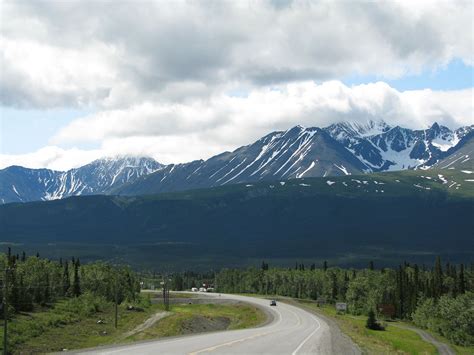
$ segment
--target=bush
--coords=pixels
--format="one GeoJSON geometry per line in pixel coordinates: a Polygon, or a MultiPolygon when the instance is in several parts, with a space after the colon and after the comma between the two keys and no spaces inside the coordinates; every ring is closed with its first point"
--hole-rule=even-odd
{"type": "Polygon", "coordinates": [[[366,321],[366,326],[368,329],[375,330],[384,330],[384,327],[378,323],[375,316],[375,312],[372,310],[370,310],[368,316],[367,323],[366,321]]]}
{"type": "Polygon", "coordinates": [[[432,299],[425,299],[420,301],[416,310],[412,315],[414,323],[421,327],[438,333],[444,336],[457,345],[468,346],[474,345],[474,293],[468,292],[454,298],[444,295],[436,302],[432,299]]]}

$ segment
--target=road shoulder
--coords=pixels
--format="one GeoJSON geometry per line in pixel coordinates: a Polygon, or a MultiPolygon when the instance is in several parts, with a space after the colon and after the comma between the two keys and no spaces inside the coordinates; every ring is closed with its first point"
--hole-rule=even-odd
{"type": "Polygon", "coordinates": [[[335,321],[329,317],[318,312],[313,309],[291,299],[283,298],[281,301],[294,306],[302,309],[312,314],[316,315],[329,325],[330,332],[332,353],[337,354],[362,354],[362,352],[358,345],[347,335],[343,333],[335,321]]]}

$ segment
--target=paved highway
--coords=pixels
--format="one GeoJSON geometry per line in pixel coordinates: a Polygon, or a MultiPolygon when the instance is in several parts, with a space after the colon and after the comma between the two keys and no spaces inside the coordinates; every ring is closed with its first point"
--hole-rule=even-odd
{"type": "Polygon", "coordinates": [[[165,339],[120,346],[95,349],[83,353],[90,354],[185,354],[189,355],[208,354],[289,354],[293,355],[302,354],[358,354],[358,350],[346,339],[337,343],[346,341],[350,344],[342,347],[334,342],[334,332],[338,330],[331,329],[330,325],[322,319],[300,308],[279,302],[276,307],[269,307],[269,301],[251,297],[231,295],[224,295],[220,297],[254,304],[263,307],[269,312],[271,320],[264,326],[250,329],[214,332],[169,339],[165,339]]]}

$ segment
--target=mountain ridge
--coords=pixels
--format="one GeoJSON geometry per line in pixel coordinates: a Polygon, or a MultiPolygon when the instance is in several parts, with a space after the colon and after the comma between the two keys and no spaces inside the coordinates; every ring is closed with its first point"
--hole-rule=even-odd
{"type": "Polygon", "coordinates": [[[101,158],[83,166],[65,171],[58,171],[46,169],[30,169],[18,166],[13,166],[0,170],[0,202],[4,203],[13,202],[26,202],[40,200],[53,200],[71,196],[107,193],[111,189],[117,185],[132,181],[146,174],[153,173],[164,166],[151,158],[137,157],[120,157],[101,158]]]}
{"type": "Polygon", "coordinates": [[[238,148],[231,152],[224,152],[205,160],[196,160],[188,163],[163,165],[150,158],[138,157],[120,157],[99,159],[82,167],[62,172],[45,169],[33,169],[9,167],[0,171],[0,203],[57,199],[75,195],[110,194],[135,195],[213,187],[228,184],[323,176],[332,176],[411,169],[426,169],[444,159],[454,152],[457,145],[472,137],[474,125],[463,127],[453,130],[435,123],[425,130],[413,130],[397,126],[392,127],[383,121],[370,120],[364,123],[347,121],[334,124],[324,128],[295,126],[285,131],[272,132],[252,143],[238,148]]]}

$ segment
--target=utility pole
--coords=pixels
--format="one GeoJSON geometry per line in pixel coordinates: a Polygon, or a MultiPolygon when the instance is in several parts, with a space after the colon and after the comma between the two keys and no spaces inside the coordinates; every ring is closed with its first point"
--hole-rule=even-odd
{"type": "Polygon", "coordinates": [[[5,269],[5,274],[3,296],[3,303],[4,329],[3,350],[3,355],[7,355],[8,353],[8,332],[7,328],[8,324],[8,275],[9,269],[7,266],[5,269]]]}
{"type": "Polygon", "coordinates": [[[116,330],[118,326],[118,286],[117,277],[115,277],[115,293],[114,312],[114,326],[116,330]]]}
{"type": "Polygon", "coordinates": [[[163,283],[162,281],[163,289],[163,301],[165,310],[168,311],[169,309],[169,290],[167,281],[167,277],[165,277],[163,283]]]}

